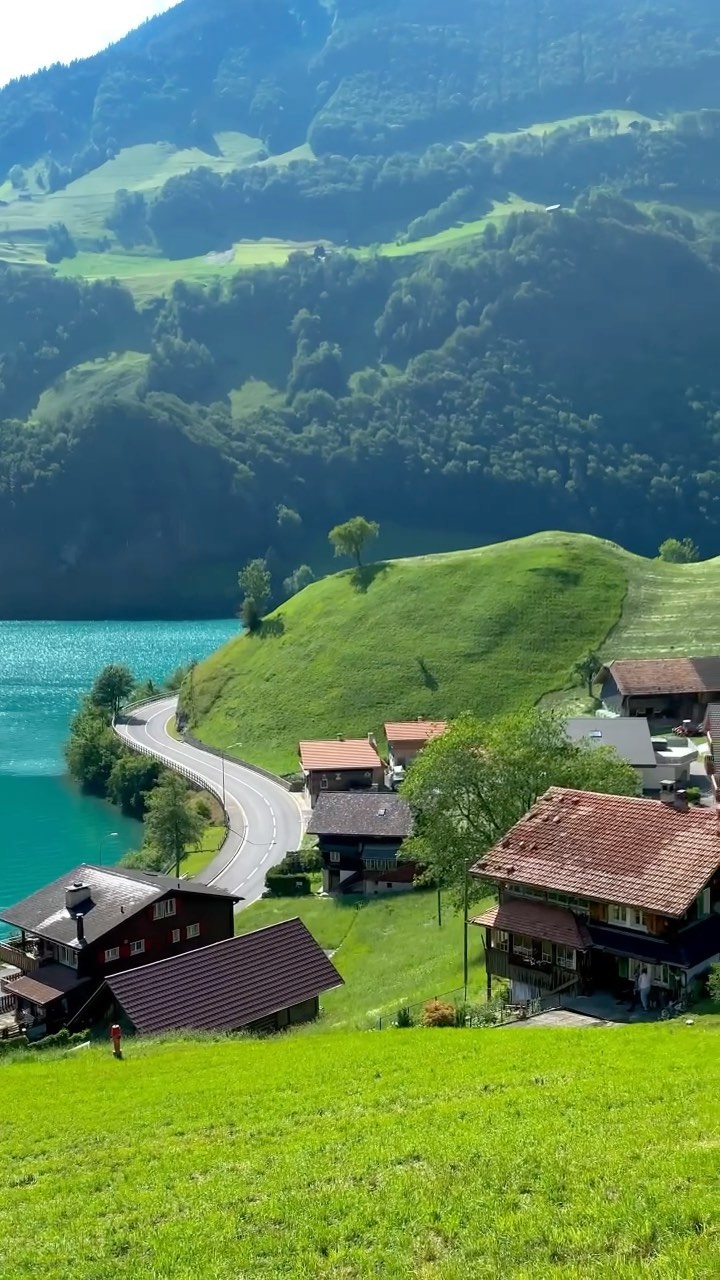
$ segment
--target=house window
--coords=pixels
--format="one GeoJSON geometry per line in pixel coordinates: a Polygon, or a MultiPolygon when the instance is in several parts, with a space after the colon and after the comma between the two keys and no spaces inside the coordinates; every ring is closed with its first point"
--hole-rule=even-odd
{"type": "Polygon", "coordinates": [[[701,892],[697,899],[697,913],[700,918],[711,914],[711,892],[709,887],[701,892]]]}
{"type": "Polygon", "coordinates": [[[576,952],[573,948],[560,944],[556,947],[556,962],[559,967],[570,970],[576,970],[576,952]]]}
{"type": "Polygon", "coordinates": [[[336,851],[331,851],[329,855],[329,861],[334,864],[340,863],[341,857],[340,852],[336,851]]]}
{"type": "Polygon", "coordinates": [[[328,780],[326,775],[322,775],[320,782],[320,789],[328,789],[328,780]]]}
{"type": "Polygon", "coordinates": [[[552,964],[552,947],[549,942],[543,941],[541,944],[541,959],[544,964],[552,964]]]}
{"type": "Polygon", "coordinates": [[[640,910],[635,908],[611,903],[609,907],[608,917],[610,922],[616,924],[629,928],[638,929],[646,931],[646,926],[644,913],[640,910]]]}
{"type": "Polygon", "coordinates": [[[525,935],[515,934],[513,937],[513,952],[521,956],[532,958],[533,954],[533,939],[525,935]]]}
{"type": "Polygon", "coordinates": [[[181,938],[181,931],[178,927],[172,930],[172,943],[175,944],[179,943],[181,938]]]}
{"type": "Polygon", "coordinates": [[[105,963],[110,963],[119,959],[120,953],[119,945],[105,950],[104,955],[104,959],[105,963]]]}
{"type": "Polygon", "coordinates": [[[130,956],[137,955],[144,953],[145,949],[145,943],[144,939],[141,939],[130,942],[130,956]]]}
{"type": "Polygon", "coordinates": [[[61,964],[77,969],[78,965],[78,957],[77,952],[73,949],[60,944],[58,947],[58,959],[61,964]]]}
{"type": "Polygon", "coordinates": [[[198,923],[187,925],[186,934],[186,938],[189,939],[198,937],[200,933],[200,927],[198,923]]]}
{"type": "Polygon", "coordinates": [[[174,897],[154,903],[153,920],[159,920],[176,915],[176,903],[174,897]]]}
{"type": "Polygon", "coordinates": [[[505,951],[509,951],[509,935],[507,931],[494,929],[492,932],[492,942],[494,947],[499,950],[505,951]]]}

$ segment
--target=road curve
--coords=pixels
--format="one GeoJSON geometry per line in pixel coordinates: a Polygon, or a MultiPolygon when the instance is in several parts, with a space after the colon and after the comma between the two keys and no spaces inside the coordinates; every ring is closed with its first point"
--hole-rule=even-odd
{"type": "MultiPolygon", "coordinates": [[[[241,907],[259,898],[263,892],[265,875],[269,867],[279,862],[287,851],[299,848],[302,835],[302,812],[297,800],[279,784],[247,768],[226,760],[224,769],[225,805],[230,821],[230,831],[220,853],[199,877],[206,883],[242,895],[241,907]]],[[[133,708],[127,722],[115,724],[116,733],[130,744],[154,756],[170,766],[190,770],[208,783],[216,793],[222,793],[222,760],[210,753],[173,738],[167,730],[168,722],[174,720],[177,698],[168,698],[133,708]]]]}

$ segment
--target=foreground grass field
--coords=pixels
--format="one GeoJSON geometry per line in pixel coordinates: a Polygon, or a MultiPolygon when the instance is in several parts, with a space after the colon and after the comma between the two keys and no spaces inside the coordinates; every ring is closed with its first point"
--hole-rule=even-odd
{"type": "MultiPolygon", "coordinates": [[[[414,892],[355,901],[331,898],[265,899],[240,912],[236,918],[236,932],[246,932],[300,915],[323,949],[333,953],[332,959],[346,985],[322,996],[322,1019],[305,1031],[363,1029],[393,1019],[399,1007],[417,1005],[436,995],[462,995],[463,973],[463,938],[462,917],[443,896],[441,927],[437,922],[437,894],[432,891],[414,892]]],[[[473,927],[469,933],[470,964],[468,998],[482,1000],[487,996],[481,931],[473,927]]]]}
{"type": "Polygon", "coordinates": [[[545,699],[561,705],[583,704],[586,696],[572,674],[573,663],[591,648],[608,657],[714,653],[720,628],[720,559],[696,565],[671,565],[635,556],[610,543],[585,536],[549,533],[477,550],[385,562],[371,567],[360,582],[352,570],[322,580],[276,610],[263,636],[236,638],[198,667],[194,677],[195,733],[210,744],[222,747],[241,740],[238,754],[283,774],[297,768],[296,747],[301,738],[379,734],[386,719],[454,716],[469,708],[488,718],[545,699]]]}
{"type": "Polygon", "coordinates": [[[116,1062],[105,1045],[65,1057],[2,1062],[4,1158],[0,1170],[3,1280],[103,1280],[110,1274],[118,1280],[256,1280],[499,1280],[710,1280],[720,1274],[720,1211],[716,1187],[720,1144],[720,1038],[715,1030],[677,1024],[620,1030],[398,1031],[264,1041],[126,1043],[124,1061],[116,1062]]]}
{"type": "Polygon", "coordinates": [[[320,581],[276,611],[264,635],[235,639],[197,668],[193,679],[198,736],[218,747],[242,740],[237,753],[283,773],[297,768],[296,743],[302,738],[380,733],[385,719],[453,716],[471,707],[489,716],[529,704],[544,693],[568,684],[572,663],[586,648],[599,645],[619,619],[627,581],[621,558],[591,538],[547,535],[474,551],[376,564],[360,582],[351,570],[320,581]]]}

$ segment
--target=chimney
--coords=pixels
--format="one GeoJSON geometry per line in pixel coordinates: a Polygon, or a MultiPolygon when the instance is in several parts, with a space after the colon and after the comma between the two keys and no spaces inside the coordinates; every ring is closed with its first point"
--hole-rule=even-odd
{"type": "Polygon", "coordinates": [[[675,803],[675,782],[670,780],[661,781],[661,789],[660,798],[662,803],[674,807],[675,803]]]}
{"type": "Polygon", "coordinates": [[[373,733],[369,732],[367,736],[368,743],[375,749],[377,748],[377,743],[375,735],[373,733]]]}
{"type": "Polygon", "coordinates": [[[76,920],[77,939],[79,943],[83,944],[85,939],[84,920],[84,916],[82,912],[78,912],[75,918],[76,920]]]}
{"type": "Polygon", "coordinates": [[[689,803],[687,797],[687,791],[683,788],[675,790],[674,807],[681,812],[687,812],[689,808],[689,803]]]}
{"type": "Polygon", "coordinates": [[[70,912],[76,909],[78,905],[86,901],[90,898],[90,886],[80,881],[76,881],[65,888],[65,901],[66,909],[70,912]]]}

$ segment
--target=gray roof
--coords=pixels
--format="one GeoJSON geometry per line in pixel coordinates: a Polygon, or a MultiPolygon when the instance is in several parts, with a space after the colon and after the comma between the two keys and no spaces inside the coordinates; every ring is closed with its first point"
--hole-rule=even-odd
{"type": "Polygon", "coordinates": [[[235,1031],[311,999],[332,988],[343,985],[343,979],[299,917],[108,977],[105,984],[139,1034],[155,1034],[178,1029],[235,1031]]]}
{"type": "Polygon", "coordinates": [[[405,798],[392,792],[338,793],[320,794],[308,828],[308,834],[314,835],[361,836],[404,840],[412,833],[412,820],[410,808],[405,798]]]}
{"type": "Polygon", "coordinates": [[[220,889],[211,888],[195,880],[182,880],[159,874],[117,867],[100,867],[89,864],[82,864],[13,906],[2,909],[0,918],[9,924],[62,944],[78,946],[76,916],[82,913],[84,920],[84,934],[86,943],[96,942],[121,922],[171,892],[176,895],[189,894],[225,898],[232,902],[239,900],[220,889]],[[66,889],[75,883],[88,886],[88,897],[69,912],[66,907],[66,889]]]}
{"type": "Polygon", "coordinates": [[[574,741],[588,740],[592,747],[613,747],[618,755],[636,767],[652,767],[657,763],[652,743],[651,735],[647,719],[638,717],[599,717],[578,717],[568,720],[566,724],[566,733],[574,741]]]}

